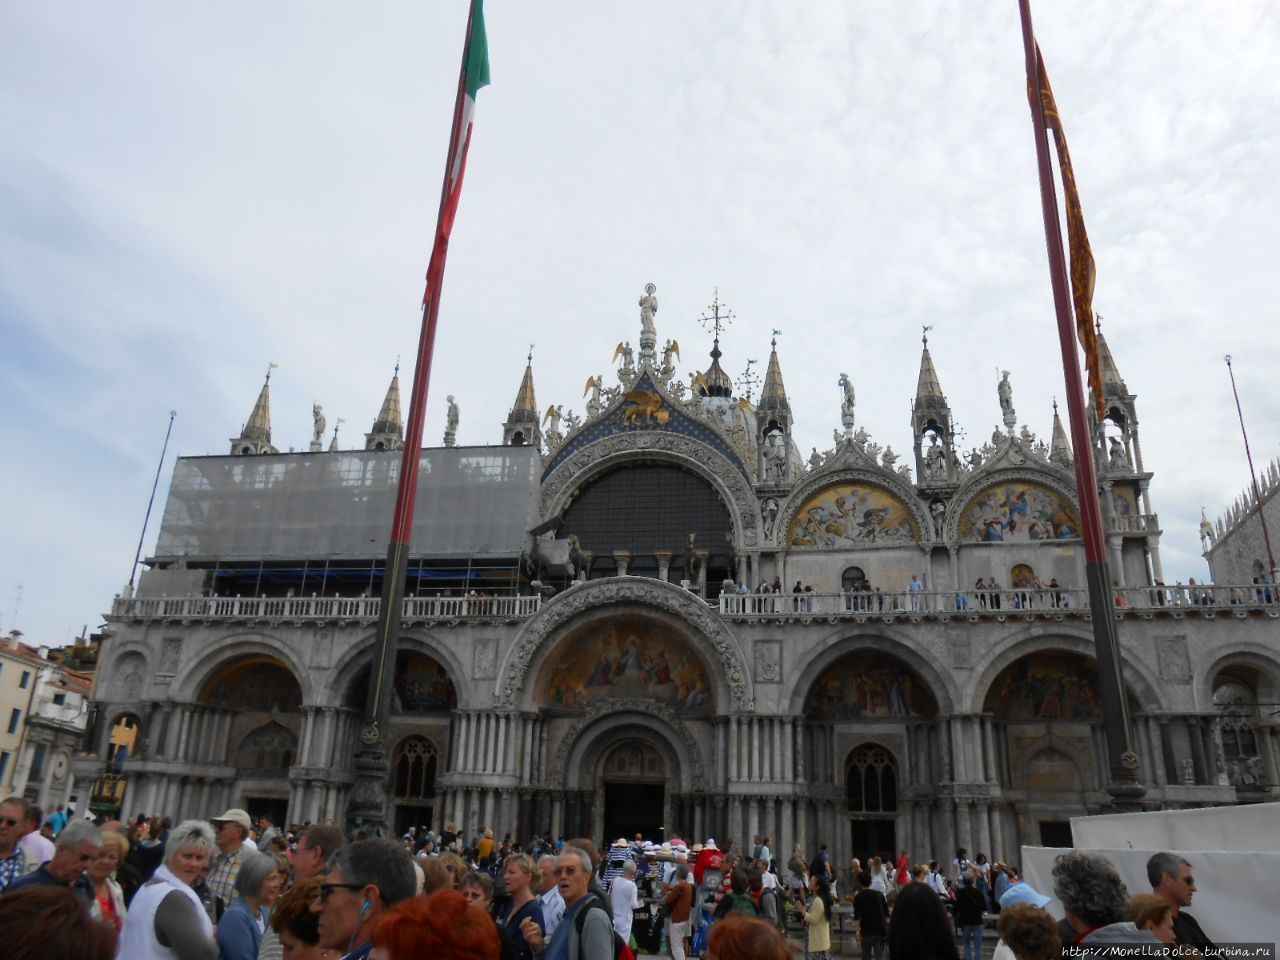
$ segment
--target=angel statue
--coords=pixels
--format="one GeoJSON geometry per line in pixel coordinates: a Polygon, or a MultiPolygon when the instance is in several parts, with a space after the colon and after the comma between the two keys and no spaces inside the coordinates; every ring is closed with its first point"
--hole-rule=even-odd
{"type": "Polygon", "coordinates": [[[603,407],[601,396],[603,385],[603,375],[597,375],[589,378],[585,385],[583,397],[585,398],[590,392],[590,398],[587,403],[586,407],[588,419],[598,416],[603,407]]]}
{"type": "Polygon", "coordinates": [[[326,420],[321,406],[317,403],[313,405],[313,443],[319,444],[321,441],[326,428],[326,420]]]}
{"type": "Polygon", "coordinates": [[[550,422],[550,433],[555,434],[559,434],[559,427],[562,417],[562,406],[552,405],[548,407],[544,417],[544,425],[550,422]]]}
{"type": "Polygon", "coordinates": [[[621,357],[623,361],[620,368],[620,375],[624,377],[629,377],[634,370],[634,353],[629,341],[618,344],[612,359],[614,363],[621,357]]]}
{"type": "Polygon", "coordinates": [[[668,380],[674,373],[674,364],[672,360],[673,355],[676,359],[680,359],[680,351],[678,342],[672,339],[668,339],[663,349],[662,356],[662,365],[660,373],[661,377],[668,380]]]}

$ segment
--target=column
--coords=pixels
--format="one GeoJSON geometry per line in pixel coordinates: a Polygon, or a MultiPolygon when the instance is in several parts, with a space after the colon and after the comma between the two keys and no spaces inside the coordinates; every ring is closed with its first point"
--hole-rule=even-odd
{"type": "MultiPolygon", "coordinates": [[[[487,789],[483,791],[483,827],[493,829],[495,825],[495,791],[492,789],[487,789]]],[[[495,833],[500,841],[502,835],[500,831],[495,828],[495,833]]]]}
{"type": "Polygon", "coordinates": [[[979,801],[974,804],[973,817],[975,821],[977,850],[986,853],[991,860],[994,853],[992,845],[992,837],[988,812],[990,806],[984,801],[979,801]]]}
{"type": "Polygon", "coordinates": [[[668,582],[671,561],[673,556],[672,551],[658,551],[655,553],[658,565],[659,579],[665,582],[668,582]]]}
{"type": "Polygon", "coordinates": [[[735,714],[728,717],[728,781],[738,780],[738,718],[735,714]]]}
{"type": "MultiPolygon", "coordinates": [[[[523,723],[522,737],[523,749],[520,761],[522,780],[526,783],[536,783],[532,752],[534,732],[534,722],[530,720],[523,723]]],[[[541,824],[537,829],[542,829],[541,824]]]]}
{"type": "Polygon", "coordinates": [[[633,552],[624,550],[616,550],[612,552],[617,567],[616,576],[626,576],[630,560],[633,552]]]}
{"type": "Polygon", "coordinates": [[[759,813],[760,800],[753,797],[744,800],[746,817],[744,827],[744,832],[740,841],[744,849],[752,852],[753,837],[760,835],[762,831],[759,813]]]}
{"type": "Polygon", "coordinates": [[[1203,733],[1198,718],[1190,717],[1186,719],[1194,768],[1198,784],[1207,784],[1212,782],[1204,753],[1203,733]]]}
{"type": "Polygon", "coordinates": [[[971,806],[969,802],[958,797],[955,801],[957,840],[956,847],[964,847],[972,853],[975,851],[974,841],[975,842],[971,812],[971,806]]]}
{"type": "Polygon", "coordinates": [[[993,719],[989,716],[984,716],[980,719],[984,749],[984,777],[987,782],[995,782],[999,780],[997,760],[993,728],[993,719]]]}
{"type": "MultiPolygon", "coordinates": [[[[795,774],[793,759],[793,750],[795,731],[795,722],[793,718],[787,717],[782,722],[781,767],[780,779],[789,782],[794,782],[795,774]]],[[[788,847],[788,857],[790,852],[788,847]]]]}
{"type": "Polygon", "coordinates": [[[939,749],[941,765],[941,777],[944,782],[956,780],[952,761],[950,717],[940,717],[934,730],[939,749]]]}
{"type": "Polygon", "coordinates": [[[496,763],[495,771],[499,773],[508,773],[508,768],[506,754],[507,736],[510,714],[502,714],[496,718],[498,728],[497,732],[496,763]]]}

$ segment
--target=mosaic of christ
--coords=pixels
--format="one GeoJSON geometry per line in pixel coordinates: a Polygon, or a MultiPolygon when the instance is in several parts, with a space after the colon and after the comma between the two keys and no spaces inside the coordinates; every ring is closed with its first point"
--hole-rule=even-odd
{"type": "Polygon", "coordinates": [[[543,666],[536,689],[542,704],[567,709],[580,709],[595,701],[628,698],[650,699],[663,702],[683,712],[708,713],[712,708],[709,679],[705,667],[684,641],[659,624],[639,618],[624,618],[589,628],[562,641],[543,666]]]}

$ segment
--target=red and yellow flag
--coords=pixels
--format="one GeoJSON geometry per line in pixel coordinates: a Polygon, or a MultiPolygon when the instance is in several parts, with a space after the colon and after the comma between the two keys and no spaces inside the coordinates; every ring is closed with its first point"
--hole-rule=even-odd
{"type": "Polygon", "coordinates": [[[1069,270],[1078,339],[1084,351],[1088,382],[1093,392],[1098,418],[1102,419],[1105,407],[1097,335],[1092,305],[1095,282],[1095,264],[1085,226],[1079,193],[1061,120],[1051,88],[1040,49],[1036,43],[1039,88],[1046,127],[1053,132],[1063,187],[1069,250],[1069,270]]]}

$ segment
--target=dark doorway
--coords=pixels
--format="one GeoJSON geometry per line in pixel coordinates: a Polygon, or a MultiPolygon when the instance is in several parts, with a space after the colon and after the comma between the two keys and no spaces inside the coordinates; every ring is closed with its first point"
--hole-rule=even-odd
{"type": "Polygon", "coordinates": [[[272,823],[283,831],[288,825],[287,821],[288,799],[282,798],[246,797],[245,808],[255,822],[259,818],[265,816],[270,817],[272,823]]]}
{"type": "Polygon", "coordinates": [[[420,831],[430,830],[432,826],[433,808],[429,806],[402,804],[395,804],[395,824],[396,836],[402,836],[407,832],[416,827],[420,831]]]}
{"type": "Polygon", "coordinates": [[[871,856],[878,856],[892,862],[896,861],[896,825],[893,819],[851,819],[852,854],[866,863],[871,856]]]}
{"type": "Polygon", "coordinates": [[[1074,846],[1070,821],[1042,820],[1039,824],[1041,845],[1047,847],[1070,848],[1074,846]]]}
{"type": "Polygon", "coordinates": [[[662,836],[664,801],[664,788],[662,784],[646,783],[605,783],[604,833],[606,845],[619,837],[633,838],[637,833],[648,839],[660,840],[662,836]]]}

